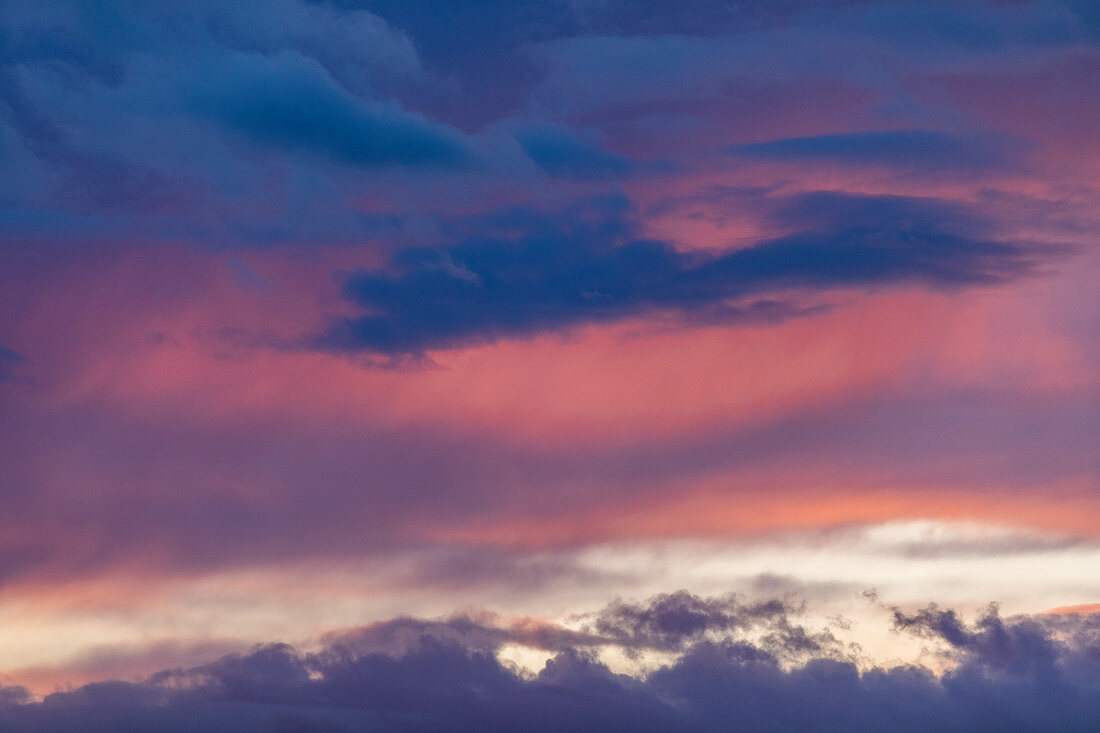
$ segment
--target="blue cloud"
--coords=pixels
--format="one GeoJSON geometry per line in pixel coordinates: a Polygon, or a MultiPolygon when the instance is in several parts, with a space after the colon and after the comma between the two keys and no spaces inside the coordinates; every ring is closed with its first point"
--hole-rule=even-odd
{"type": "Polygon", "coordinates": [[[25,357],[18,353],[0,345],[0,382],[9,382],[18,380],[17,370],[25,361],[25,357]]]}
{"type": "Polygon", "coordinates": [[[1008,166],[1015,163],[1023,143],[995,135],[960,135],[932,130],[911,129],[909,130],[856,132],[781,139],[732,147],[729,152],[737,157],[773,160],[822,160],[851,165],[883,165],[924,170],[964,170],[981,171],[1008,166]]]}
{"type": "Polygon", "coordinates": [[[347,202],[382,180],[464,175],[475,158],[464,133],[411,108],[400,96],[421,89],[427,78],[410,39],[370,12],[284,0],[260,8],[242,4],[169,2],[131,7],[123,3],[101,3],[90,9],[74,2],[31,3],[17,0],[0,23],[4,49],[0,73],[0,154],[6,174],[0,178],[0,224],[5,242],[28,242],[39,248],[60,240],[205,242],[219,246],[303,241],[360,242],[371,235],[361,213],[347,202]]]}
{"type": "Polygon", "coordinates": [[[295,54],[281,54],[276,57],[236,54],[231,57],[215,81],[195,80],[191,81],[195,105],[224,123],[254,139],[277,146],[308,150],[325,154],[338,161],[360,166],[433,164],[453,166],[467,162],[469,155],[461,145],[458,135],[401,109],[395,104],[369,104],[344,89],[315,62],[295,54]]]}
{"type": "Polygon", "coordinates": [[[536,225],[519,237],[475,236],[442,248],[410,248],[397,253],[387,269],[356,272],[345,283],[345,297],[368,311],[363,316],[341,319],[315,343],[326,349],[407,352],[527,335],[584,323],[611,320],[658,311],[711,320],[734,300],[791,292],[913,283],[941,288],[997,283],[1026,274],[1047,251],[1032,245],[999,240],[959,207],[929,199],[821,194],[791,198],[772,215],[796,233],[717,254],[679,251],[667,242],[633,238],[631,229],[612,214],[609,220],[574,215],[536,225]]]}
{"type": "Polygon", "coordinates": [[[622,177],[632,170],[632,162],[628,159],[605,150],[581,138],[569,128],[555,125],[532,125],[518,129],[515,135],[531,159],[548,173],[557,177],[587,180],[598,180],[622,177]]]}

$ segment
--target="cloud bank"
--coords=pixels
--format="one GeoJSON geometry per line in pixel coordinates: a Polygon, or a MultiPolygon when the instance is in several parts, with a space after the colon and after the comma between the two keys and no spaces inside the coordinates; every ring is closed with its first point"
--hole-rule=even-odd
{"type": "Polygon", "coordinates": [[[937,649],[948,670],[939,675],[922,666],[859,668],[856,652],[837,641],[828,629],[813,631],[798,625],[795,609],[782,600],[746,605],[731,597],[698,597],[682,591],[637,603],[617,602],[585,618],[574,630],[530,621],[504,624],[490,617],[461,616],[442,621],[398,619],[330,636],[319,651],[303,652],[283,644],[269,644],[189,669],[167,669],[139,682],[98,682],[33,701],[20,688],[4,687],[0,696],[0,723],[12,733],[66,729],[256,731],[611,731],[812,731],[1089,731],[1100,725],[1100,617],[1084,615],[1002,618],[993,606],[970,626],[953,611],[932,605],[910,613],[893,609],[897,632],[918,635],[937,649]],[[651,650],[675,652],[647,674],[630,675],[613,672],[596,652],[610,647],[633,653],[651,650]],[[532,676],[500,660],[496,653],[509,642],[545,650],[550,656],[542,669],[532,676]]]}

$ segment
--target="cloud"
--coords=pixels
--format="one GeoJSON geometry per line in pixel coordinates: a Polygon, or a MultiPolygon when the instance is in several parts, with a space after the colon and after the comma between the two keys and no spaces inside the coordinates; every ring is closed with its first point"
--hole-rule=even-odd
{"type": "MultiPolygon", "coordinates": [[[[615,209],[589,211],[587,217],[530,222],[519,236],[471,236],[451,245],[400,250],[386,269],[357,271],[348,278],[343,289],[348,300],[366,310],[366,315],[338,320],[314,345],[327,349],[405,353],[525,336],[572,326],[662,312],[713,322],[725,315],[745,317],[755,310],[766,317],[770,308],[742,300],[800,291],[813,293],[835,288],[864,288],[896,284],[917,284],[945,288],[1001,283],[1029,273],[1049,251],[1038,245],[1001,240],[984,223],[959,206],[938,200],[889,196],[862,196],[827,192],[793,197],[782,202],[772,219],[795,232],[744,248],[716,252],[681,252],[668,242],[635,238],[631,225],[615,209]]],[[[783,304],[771,304],[771,314],[783,313],[783,304]]]]}
{"type": "Polygon", "coordinates": [[[65,65],[114,86],[125,81],[134,57],[148,52],[178,54],[187,45],[200,52],[219,48],[273,55],[290,49],[317,59],[344,84],[362,90],[395,78],[409,84],[425,74],[411,40],[373,12],[294,0],[273,0],[264,7],[208,2],[142,4],[104,3],[92,8],[70,0],[14,0],[7,4],[5,19],[11,54],[27,63],[48,62],[65,65]]]}
{"type": "MultiPolygon", "coordinates": [[[[820,4],[782,3],[758,11],[717,10],[707,2],[682,5],[683,13],[669,13],[667,6],[654,13],[624,13],[617,22],[599,23],[600,12],[590,13],[598,32],[553,38],[533,45],[532,53],[545,71],[532,95],[544,108],[589,118],[615,110],[637,113],[706,108],[719,110],[721,101],[734,99],[764,85],[776,87],[802,85],[810,81],[845,84],[888,97],[899,90],[889,79],[925,75],[1002,72],[1009,66],[1038,66],[1090,39],[1089,23],[1062,3],[1022,2],[1008,6],[982,2],[931,7],[915,2],[860,2],[820,4]],[[683,23],[684,16],[700,5],[709,7],[694,12],[694,24],[683,23]],[[681,16],[662,26],[661,21],[673,15],[681,16]]],[[[614,9],[617,3],[589,5],[614,9]]]]}
{"type": "Polygon", "coordinates": [[[0,383],[5,382],[13,382],[19,380],[19,370],[26,360],[24,356],[12,350],[0,345],[0,383]]]}
{"type": "Polygon", "coordinates": [[[283,53],[273,57],[236,54],[224,59],[219,72],[186,82],[197,107],[232,128],[256,140],[282,148],[301,149],[322,153],[337,161],[359,166],[435,164],[447,166],[460,165],[468,159],[457,135],[438,125],[404,111],[396,104],[368,104],[342,87],[317,62],[293,53],[283,53]]]}
{"type": "Polygon", "coordinates": [[[598,649],[619,645],[618,639],[587,638],[563,630],[546,665],[532,677],[500,661],[495,652],[518,637],[498,626],[463,617],[434,622],[396,621],[330,637],[318,652],[302,652],[284,644],[269,644],[189,669],[167,669],[139,682],[102,681],[33,701],[17,687],[0,689],[0,723],[11,732],[69,729],[260,731],[299,730],[379,731],[552,730],[723,731],[835,731],[983,731],[987,730],[1084,731],[1100,726],[1100,714],[1092,702],[1100,689],[1100,626],[1094,616],[1001,618],[992,608],[972,626],[934,605],[910,614],[894,611],[900,633],[917,632],[952,656],[953,664],[939,676],[920,666],[861,669],[841,646],[799,646],[792,635],[744,634],[746,628],[802,629],[782,604],[771,604],[767,613],[681,592],[657,597],[643,603],[612,606],[595,617],[615,616],[628,630],[625,639],[645,637],[653,619],[673,619],[668,628],[685,632],[689,643],[647,675],[616,674],[599,659],[598,649]],[[717,609],[722,620],[714,625],[698,621],[717,609]],[[704,638],[696,633],[706,625],[717,633],[704,638]]]}
{"type": "Polygon", "coordinates": [[[424,212],[492,205],[503,187],[515,198],[543,196],[547,181],[514,158],[521,150],[558,184],[612,185],[640,168],[662,174],[686,170],[701,154],[717,160],[731,145],[783,134],[782,139],[736,148],[738,156],[806,156],[861,163],[876,161],[905,169],[989,172],[1013,161],[1017,146],[994,131],[1042,140],[1015,120],[983,120],[956,99],[929,100],[912,90],[929,76],[962,70],[999,73],[1006,64],[1042,66],[1089,41],[1087,22],[1060,3],[1026,3],[1012,8],[928,8],[907,4],[785,2],[733,7],[708,0],[657,4],[643,12],[624,2],[481,3],[443,10],[431,3],[326,3],[280,0],[260,5],[214,3],[96,4],[18,1],[4,17],[5,62],[0,72],[0,151],[8,173],[0,183],[4,239],[18,242],[71,241],[183,242],[227,246],[400,243],[361,207],[424,217],[424,212]],[[957,127],[960,119],[975,120],[973,136],[930,131],[957,127]],[[818,134],[821,130],[891,129],[903,125],[911,131],[818,134]],[[863,73],[867,59],[881,60],[881,72],[863,73]]]}
{"type": "MultiPolygon", "coordinates": [[[[730,415],[669,434],[645,428],[633,434],[614,424],[609,436],[588,434],[564,446],[526,439],[513,430],[477,431],[420,415],[395,430],[388,418],[357,407],[364,420],[333,419],[321,425],[295,403],[271,402],[263,415],[190,416],[183,405],[122,416],[108,407],[87,405],[31,411],[17,390],[0,383],[0,462],[6,469],[0,507],[0,581],[15,584],[133,573],[146,577],[275,566],[294,561],[380,561],[395,549],[422,550],[412,567],[399,565],[402,588],[434,588],[445,594],[490,584],[523,594],[575,584],[618,584],[622,578],[574,568],[561,558],[529,556],[509,547],[575,547],[606,540],[757,532],[918,516],[964,516],[1093,537],[1097,507],[1088,494],[1075,494],[1071,487],[1098,474],[1095,440],[1100,421],[1096,398],[1070,392],[1041,396],[1000,389],[867,390],[857,396],[840,395],[745,424],[730,415]],[[836,487],[848,498],[838,503],[814,487],[836,487]],[[64,467],[62,478],[40,474],[43,464],[64,467]]],[[[1058,546],[1016,536],[987,538],[977,545],[948,537],[940,547],[901,542],[875,549],[892,557],[952,553],[1010,560],[1017,546],[1050,553],[1058,546]]],[[[430,385],[435,373],[376,375],[430,385]]],[[[203,406],[232,405],[231,399],[203,396],[203,406]]]]}
{"type": "Polygon", "coordinates": [[[655,0],[647,5],[645,12],[640,12],[637,6],[627,0],[571,0],[570,5],[583,27],[590,32],[603,35],[642,36],[660,34],[710,37],[740,31],[788,24],[808,9],[834,9],[848,5],[857,5],[862,0],[823,0],[817,3],[804,0],[778,0],[766,3],[731,4],[717,0],[655,0]]]}
{"type": "Polygon", "coordinates": [[[632,168],[631,161],[601,148],[583,139],[567,127],[548,125],[527,125],[516,130],[515,135],[531,159],[548,173],[555,176],[585,180],[599,180],[622,177],[628,174],[632,168]]]}
{"type": "Polygon", "coordinates": [[[985,172],[991,169],[1008,167],[1018,156],[1020,143],[996,135],[959,135],[931,130],[910,129],[905,130],[841,133],[782,139],[734,146],[728,150],[733,156],[767,160],[813,161],[818,160],[830,161],[845,165],[876,165],[935,172],[956,171],[985,172]]]}
{"type": "Polygon", "coordinates": [[[39,248],[54,240],[189,241],[223,246],[291,241],[361,242],[371,225],[345,198],[364,185],[363,175],[431,177],[465,171],[475,158],[463,133],[406,105],[401,97],[430,83],[410,39],[370,12],[291,0],[278,0],[261,8],[211,3],[165,3],[136,7],[107,3],[90,10],[74,2],[16,3],[4,17],[5,62],[0,70],[0,149],[7,171],[0,193],[5,213],[1,225],[11,241],[34,241],[39,248]]]}
{"type": "Polygon", "coordinates": [[[187,639],[162,638],[145,640],[137,644],[104,644],[87,649],[73,658],[55,664],[45,664],[5,670],[6,679],[14,679],[37,690],[48,690],[85,684],[109,678],[127,680],[141,679],[168,666],[196,666],[229,653],[248,650],[252,645],[233,639],[187,639]]]}
{"type": "Polygon", "coordinates": [[[723,633],[772,624],[786,616],[790,610],[782,601],[770,601],[746,605],[734,596],[706,598],[698,597],[683,590],[675,593],[658,595],[643,603],[631,603],[617,600],[597,614],[592,627],[601,634],[616,641],[618,645],[633,649],[643,648],[666,650],[680,650],[714,632],[723,633]]]}

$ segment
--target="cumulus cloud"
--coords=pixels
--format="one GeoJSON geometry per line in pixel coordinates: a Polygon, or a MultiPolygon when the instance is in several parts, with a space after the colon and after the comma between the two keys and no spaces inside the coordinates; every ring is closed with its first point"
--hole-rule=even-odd
{"type": "Polygon", "coordinates": [[[702,598],[681,591],[634,604],[617,603],[594,615],[596,619],[616,619],[612,635],[600,638],[558,628],[552,642],[542,642],[524,631],[465,616],[443,621],[397,620],[331,636],[319,651],[307,652],[273,643],[189,669],[167,669],[139,682],[102,681],[33,701],[19,687],[0,690],[0,722],[11,732],[70,729],[285,731],[637,730],[642,731],[836,731],[984,731],[989,730],[1088,731],[1100,724],[1094,700],[1100,689],[1100,627],[1094,617],[1002,617],[992,608],[971,626],[935,605],[910,613],[894,610],[898,631],[920,633],[953,656],[953,665],[941,675],[919,666],[863,668],[841,644],[806,646],[796,634],[747,634],[744,630],[803,630],[784,603],[743,606],[728,598],[702,598]],[[599,657],[600,648],[654,643],[664,650],[674,638],[677,653],[647,674],[630,675],[613,672],[599,657]],[[543,668],[532,676],[498,659],[500,646],[518,641],[553,651],[543,668]]]}
{"type": "Polygon", "coordinates": [[[665,650],[678,650],[715,632],[724,634],[770,624],[782,624],[790,610],[785,603],[775,600],[745,605],[736,596],[702,598],[683,591],[659,595],[643,603],[633,603],[620,600],[613,602],[596,615],[592,625],[598,632],[616,641],[618,645],[634,649],[643,648],[665,650]]]}

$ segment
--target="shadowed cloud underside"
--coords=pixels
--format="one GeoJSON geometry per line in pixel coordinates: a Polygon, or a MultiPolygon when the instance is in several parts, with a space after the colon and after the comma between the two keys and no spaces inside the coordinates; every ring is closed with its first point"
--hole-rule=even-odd
{"type": "Polygon", "coordinates": [[[0,720],[14,733],[79,726],[119,727],[138,732],[194,729],[248,731],[305,730],[327,731],[604,730],[673,731],[766,730],[968,731],[1010,729],[1086,731],[1100,723],[1093,699],[1100,690],[1100,676],[1090,659],[1099,651],[1097,618],[1002,617],[992,608],[969,626],[955,612],[932,605],[910,614],[894,609],[895,629],[937,643],[950,669],[938,676],[922,665],[859,670],[855,655],[826,630],[809,630],[792,618],[792,610],[780,600],[748,607],[728,598],[703,598],[679,591],[641,604],[615,604],[591,617],[585,631],[525,624],[502,627],[467,617],[430,622],[402,618],[330,637],[319,651],[304,653],[277,643],[189,669],[167,669],[141,682],[98,682],[31,702],[20,688],[0,688],[0,720]],[[636,654],[647,649],[675,649],[675,656],[642,677],[613,672],[595,653],[608,646],[636,654]],[[550,658],[533,677],[503,663],[494,655],[508,642],[545,650],[550,658]]]}

